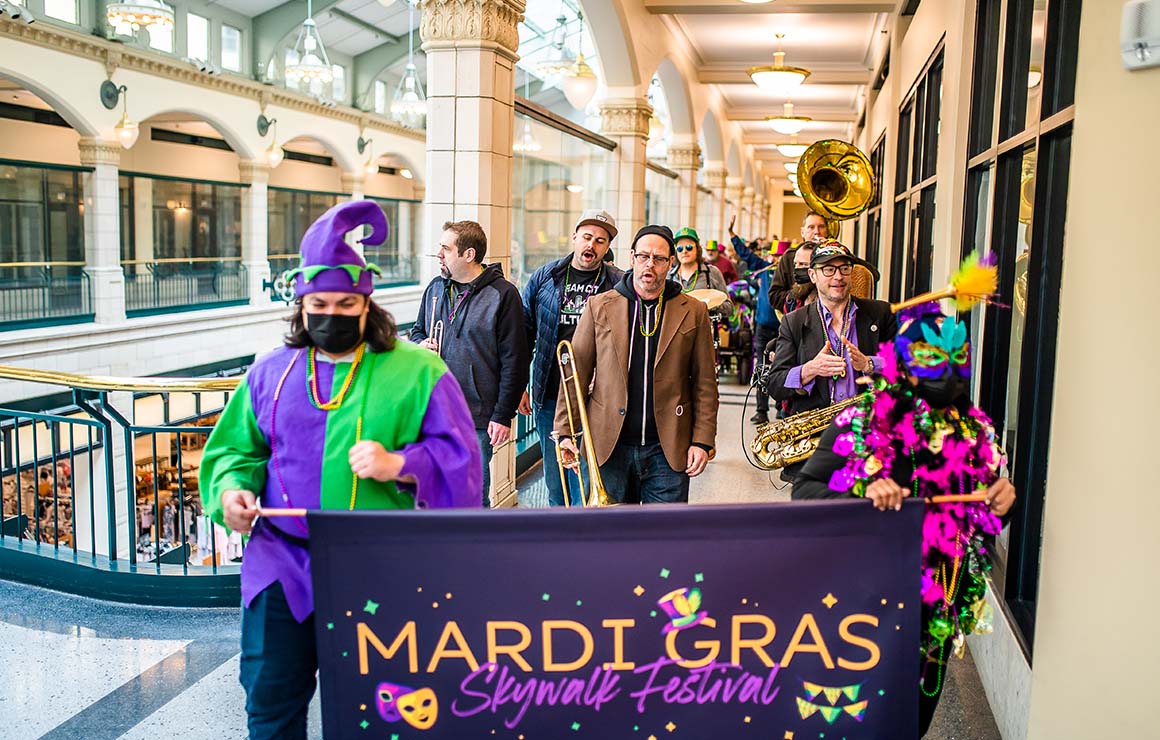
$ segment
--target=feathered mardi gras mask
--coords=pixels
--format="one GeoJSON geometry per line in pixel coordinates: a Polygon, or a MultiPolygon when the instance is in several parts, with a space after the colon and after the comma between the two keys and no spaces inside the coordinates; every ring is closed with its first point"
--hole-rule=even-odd
{"type": "Polygon", "coordinates": [[[919,307],[922,312],[912,311],[901,317],[900,331],[895,341],[896,354],[908,373],[918,378],[929,379],[944,377],[950,369],[962,378],[970,377],[971,355],[966,325],[955,317],[943,316],[937,304],[929,303],[919,307]]]}

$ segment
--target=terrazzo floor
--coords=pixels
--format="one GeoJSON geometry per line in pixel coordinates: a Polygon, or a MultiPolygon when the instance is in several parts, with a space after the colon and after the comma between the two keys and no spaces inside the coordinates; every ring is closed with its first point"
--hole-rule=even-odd
{"type": "MultiPolygon", "coordinates": [[[[245,737],[244,695],[238,681],[239,612],[235,609],[188,609],[139,607],[103,602],[0,581],[0,740],[117,740],[153,740],[160,737],[211,739],[245,737]]],[[[742,453],[742,440],[752,436],[752,402],[744,409],[745,388],[724,387],[719,418],[718,455],[703,475],[691,483],[691,503],[746,503],[788,500],[789,490],[774,477],[749,465],[742,453]]],[[[1001,740],[969,652],[965,660],[953,660],[948,671],[947,688],[927,740],[1001,740]]],[[[546,497],[538,469],[519,483],[521,506],[544,506],[546,497]]],[[[311,707],[310,738],[321,738],[318,698],[311,707]]]]}

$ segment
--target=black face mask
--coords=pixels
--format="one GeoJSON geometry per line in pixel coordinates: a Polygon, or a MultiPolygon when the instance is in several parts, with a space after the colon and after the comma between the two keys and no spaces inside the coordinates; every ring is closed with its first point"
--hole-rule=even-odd
{"type": "Polygon", "coordinates": [[[923,399],[933,408],[945,408],[950,406],[961,396],[966,394],[967,388],[963,378],[952,370],[941,377],[936,379],[930,379],[920,378],[914,392],[916,396],[923,399]]]}
{"type": "Polygon", "coordinates": [[[808,268],[794,268],[793,273],[794,284],[809,284],[812,282],[808,273],[808,268]]]}
{"type": "Polygon", "coordinates": [[[314,345],[323,351],[333,354],[342,354],[355,348],[362,338],[362,333],[359,325],[361,316],[353,316],[337,314],[306,313],[306,329],[314,345]]]}

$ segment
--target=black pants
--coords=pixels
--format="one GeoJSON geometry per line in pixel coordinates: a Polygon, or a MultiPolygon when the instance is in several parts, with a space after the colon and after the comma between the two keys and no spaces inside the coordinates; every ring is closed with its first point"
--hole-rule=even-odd
{"type": "Polygon", "coordinates": [[[246,693],[246,707],[250,740],[304,740],[307,736],[307,710],[316,688],[317,657],[313,614],[300,624],[291,613],[280,583],[274,583],[255,598],[249,607],[243,609],[242,624],[240,679],[246,693]]]}
{"type": "MultiPolygon", "coordinates": [[[[757,368],[766,365],[770,362],[768,355],[765,351],[766,345],[777,337],[778,329],[774,327],[757,324],[754,337],[754,349],[755,359],[754,368],[756,373],[757,368]]],[[[769,398],[764,387],[759,385],[757,391],[756,409],[758,413],[768,414],[769,408],[769,398]]]]}

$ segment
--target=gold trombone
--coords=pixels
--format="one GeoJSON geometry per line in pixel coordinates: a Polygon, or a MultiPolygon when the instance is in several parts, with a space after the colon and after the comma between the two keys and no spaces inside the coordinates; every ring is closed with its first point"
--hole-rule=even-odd
{"type": "MultiPolygon", "coordinates": [[[[589,471],[589,485],[586,489],[578,458],[574,464],[581,492],[588,492],[583,498],[587,507],[601,507],[614,505],[605,488],[600,473],[591,433],[584,399],[575,361],[573,345],[567,339],[558,344],[556,353],[564,399],[567,407],[570,434],[574,441],[579,436],[587,464],[589,471]],[[580,425],[579,435],[573,418],[573,407],[568,385],[571,385],[576,398],[576,409],[579,415],[580,425]]],[[[559,439],[554,436],[556,443],[556,454],[564,496],[565,505],[569,507],[571,499],[559,439]]]]}

